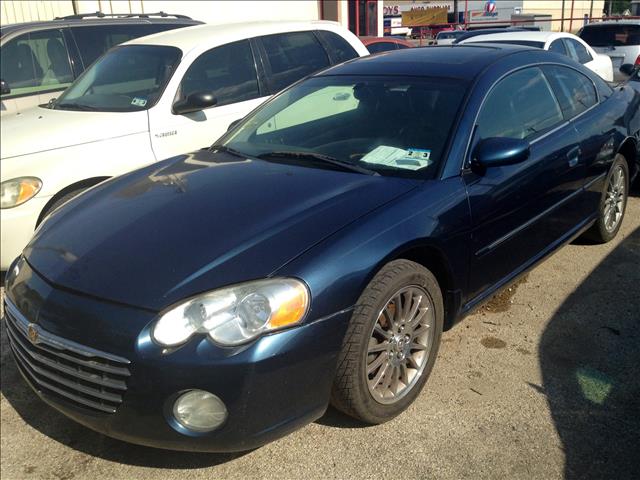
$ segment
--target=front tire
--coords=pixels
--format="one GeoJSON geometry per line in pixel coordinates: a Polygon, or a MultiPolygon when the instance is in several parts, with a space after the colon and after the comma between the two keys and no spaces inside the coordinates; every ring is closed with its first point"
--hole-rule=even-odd
{"type": "Polygon", "coordinates": [[[364,290],[353,313],[339,357],[338,368],[332,392],[331,403],[339,410],[366,423],[379,424],[388,421],[407,409],[419,394],[432,370],[438,351],[443,325],[444,311],[442,294],[435,276],[427,269],[416,263],[406,260],[396,260],[385,265],[364,290]]]}
{"type": "Polygon", "coordinates": [[[596,222],[586,234],[588,238],[597,243],[606,243],[613,239],[617,234],[621,226],[623,220],[626,207],[629,188],[629,170],[625,157],[617,153],[606,181],[605,186],[599,208],[598,218],[596,222]]]}

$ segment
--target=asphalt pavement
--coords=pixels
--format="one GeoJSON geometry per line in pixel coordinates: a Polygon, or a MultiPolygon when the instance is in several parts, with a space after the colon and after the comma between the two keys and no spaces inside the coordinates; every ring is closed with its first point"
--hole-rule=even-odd
{"type": "Polygon", "coordinates": [[[11,359],[3,324],[1,342],[1,389],[0,472],[2,479],[200,479],[254,478],[419,479],[555,479],[638,478],[640,470],[640,335],[640,195],[629,199],[625,221],[617,238],[607,245],[589,245],[579,241],[565,247],[474,314],[444,334],[437,363],[423,393],[407,412],[383,426],[365,427],[330,409],[322,419],[276,442],[243,454],[195,454],[163,451],[131,445],[102,436],[74,423],[40,401],[25,385],[11,359]]]}

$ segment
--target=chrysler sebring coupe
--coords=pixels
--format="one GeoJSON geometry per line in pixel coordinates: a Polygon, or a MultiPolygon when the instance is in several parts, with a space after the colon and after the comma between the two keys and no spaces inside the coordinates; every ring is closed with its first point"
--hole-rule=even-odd
{"type": "Polygon", "coordinates": [[[73,419],[104,434],[135,443],[164,448],[199,451],[236,451],[260,446],[322,416],[329,404],[365,423],[378,424],[392,419],[416,400],[433,368],[442,332],[565,243],[584,233],[598,243],[613,239],[623,220],[630,176],[635,172],[636,141],[626,125],[638,93],[628,86],[613,90],[591,71],[563,56],[520,45],[476,45],[405,50],[353,60],[302,80],[246,116],[210,148],[172,158],[100,184],[51,212],[8,272],[6,282],[6,327],[15,361],[24,378],[43,400],[73,419]]]}

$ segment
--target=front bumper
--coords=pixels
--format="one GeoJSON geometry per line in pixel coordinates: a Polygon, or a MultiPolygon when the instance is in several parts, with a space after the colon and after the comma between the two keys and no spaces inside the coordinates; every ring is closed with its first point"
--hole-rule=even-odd
{"type": "Polygon", "coordinates": [[[16,207],[0,210],[0,270],[6,271],[13,260],[18,257],[33,235],[40,214],[51,197],[36,197],[16,207]]]}
{"type": "Polygon", "coordinates": [[[320,417],[327,407],[337,359],[350,314],[345,312],[296,328],[265,336],[250,344],[234,348],[218,348],[205,338],[197,339],[172,352],[166,352],[147,338],[148,327],[155,317],[155,313],[105,302],[55,289],[22,262],[18,278],[9,277],[7,288],[7,311],[23,317],[22,321],[33,324],[42,334],[64,339],[92,350],[108,352],[116,358],[131,362],[126,366],[130,373],[122,399],[113,413],[97,411],[51,389],[51,385],[59,386],[49,371],[44,378],[24,361],[25,354],[11,342],[16,364],[27,381],[44,401],[81,424],[112,437],[133,443],[162,448],[193,451],[236,451],[254,448],[276,439],[320,417]],[[172,403],[178,393],[190,389],[201,389],[213,393],[222,399],[228,410],[228,419],[219,429],[208,433],[189,432],[176,427],[171,418],[172,403]]]}

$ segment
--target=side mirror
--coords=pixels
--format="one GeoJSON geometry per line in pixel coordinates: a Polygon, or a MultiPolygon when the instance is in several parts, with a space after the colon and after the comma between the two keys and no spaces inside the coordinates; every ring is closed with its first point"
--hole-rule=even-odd
{"type": "Polygon", "coordinates": [[[480,141],[474,150],[472,157],[472,167],[479,167],[483,170],[487,168],[501,166],[516,164],[524,161],[528,159],[530,154],[530,144],[525,140],[510,138],[489,138],[480,141]]]}
{"type": "Polygon", "coordinates": [[[233,129],[237,124],[241,122],[242,118],[238,119],[237,119],[230,123],[228,127],[227,132],[233,129]]]}
{"type": "Polygon", "coordinates": [[[0,95],[4,95],[9,94],[11,93],[11,89],[8,83],[4,80],[0,80],[0,95]]]}
{"type": "Polygon", "coordinates": [[[211,107],[217,104],[217,100],[211,92],[203,91],[199,91],[188,95],[185,99],[176,101],[173,105],[172,112],[177,115],[195,112],[211,107]]]}
{"type": "Polygon", "coordinates": [[[619,69],[620,72],[628,76],[632,75],[636,67],[632,64],[623,64],[619,69]]]}

